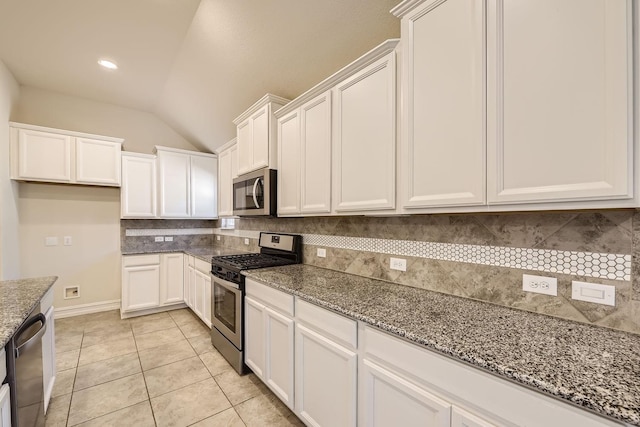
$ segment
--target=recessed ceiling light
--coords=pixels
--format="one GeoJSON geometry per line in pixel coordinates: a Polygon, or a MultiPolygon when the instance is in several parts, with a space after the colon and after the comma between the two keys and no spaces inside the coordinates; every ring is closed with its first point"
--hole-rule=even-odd
{"type": "Polygon", "coordinates": [[[100,59],[98,62],[99,65],[103,67],[111,70],[115,70],[119,68],[118,67],[117,64],[109,60],[104,59],[100,59]]]}

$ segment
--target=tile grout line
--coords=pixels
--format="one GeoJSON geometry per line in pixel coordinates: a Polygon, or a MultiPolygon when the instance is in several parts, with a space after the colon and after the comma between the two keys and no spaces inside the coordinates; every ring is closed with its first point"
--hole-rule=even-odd
{"type": "Polygon", "coordinates": [[[151,403],[151,399],[147,383],[142,364],[140,357],[140,351],[138,347],[137,341],[135,337],[135,333],[133,331],[133,325],[129,324],[131,325],[132,333],[134,337],[134,344],[136,348],[136,354],[138,358],[138,363],[139,361],[142,376],[145,386],[145,390],[147,394],[147,401],[149,405],[155,426],[157,427],[158,425],[156,418],[155,412],[151,403]]]}

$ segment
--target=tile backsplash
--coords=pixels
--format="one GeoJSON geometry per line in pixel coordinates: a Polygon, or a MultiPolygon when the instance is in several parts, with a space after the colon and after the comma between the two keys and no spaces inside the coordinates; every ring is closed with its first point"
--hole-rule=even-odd
{"type": "Polygon", "coordinates": [[[122,250],[128,252],[152,250],[180,250],[195,246],[203,247],[221,245],[242,251],[258,251],[257,236],[259,231],[298,233],[304,236],[304,263],[335,270],[474,299],[640,334],[640,210],[618,210],[488,214],[424,215],[380,217],[241,218],[236,220],[236,230],[220,230],[221,221],[181,220],[121,220],[122,250]],[[616,289],[616,306],[608,306],[571,299],[571,280],[613,285],[616,289]],[[556,297],[522,291],[522,273],[554,277],[558,279],[558,293],[556,297]],[[391,256],[406,258],[407,272],[391,270],[389,266],[391,256]],[[157,243],[154,236],[171,235],[174,241],[157,243]],[[326,258],[317,257],[317,248],[326,248],[326,258]]]}
{"type": "MultiPolygon", "coordinates": [[[[340,271],[485,301],[511,307],[632,332],[640,333],[640,285],[639,278],[640,211],[620,210],[486,214],[435,215],[417,215],[398,217],[371,217],[243,218],[236,220],[236,230],[232,232],[216,230],[223,238],[215,242],[245,250],[244,237],[255,237],[256,231],[275,231],[304,234],[304,263],[340,271]],[[574,300],[570,296],[572,279],[616,286],[616,307],[574,300]],[[522,292],[522,273],[556,277],[558,281],[558,297],[522,292]],[[407,272],[390,270],[390,256],[407,258],[407,272]],[[326,258],[317,257],[316,250],[320,247],[328,249],[326,258]]],[[[251,238],[252,250],[257,241],[251,238]]]]}

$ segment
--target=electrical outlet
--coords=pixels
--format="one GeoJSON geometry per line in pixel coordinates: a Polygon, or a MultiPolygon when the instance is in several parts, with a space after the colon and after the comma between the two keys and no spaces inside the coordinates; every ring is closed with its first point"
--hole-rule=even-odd
{"type": "Polygon", "coordinates": [[[164,239],[165,242],[172,242],[173,240],[173,236],[165,236],[164,239]]]}
{"type": "Polygon", "coordinates": [[[164,236],[156,236],[155,238],[155,242],[164,242],[164,236]]]}
{"type": "Polygon", "coordinates": [[[612,306],[615,306],[615,286],[584,282],[576,281],[572,281],[572,299],[612,306]]]}
{"type": "Polygon", "coordinates": [[[244,240],[244,244],[247,245],[251,244],[250,243],[250,239],[249,238],[245,238],[244,240]]]}
{"type": "Polygon", "coordinates": [[[220,235],[216,235],[216,240],[219,241],[221,240],[221,236],[220,235]]]}
{"type": "Polygon", "coordinates": [[[67,246],[71,246],[72,244],[72,237],[70,236],[64,236],[64,245],[67,246]]]}
{"type": "Polygon", "coordinates": [[[398,258],[393,258],[393,256],[390,260],[390,268],[393,270],[406,271],[406,259],[398,258]]]}
{"type": "Polygon", "coordinates": [[[548,277],[523,274],[523,278],[522,287],[523,291],[544,294],[553,296],[557,296],[557,278],[548,277]]]}
{"type": "Polygon", "coordinates": [[[58,244],[58,238],[56,237],[46,237],[45,240],[45,246],[57,246],[58,244]]]}
{"type": "Polygon", "coordinates": [[[324,248],[317,248],[317,256],[320,257],[325,258],[326,256],[326,249],[324,248]]]}

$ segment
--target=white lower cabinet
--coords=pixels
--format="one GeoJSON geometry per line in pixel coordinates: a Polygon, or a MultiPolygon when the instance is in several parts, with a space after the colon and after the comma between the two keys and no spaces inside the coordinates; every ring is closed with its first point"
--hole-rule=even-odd
{"type": "Polygon", "coordinates": [[[296,412],[305,423],[314,426],[356,426],[357,353],[341,345],[329,338],[306,327],[302,324],[296,324],[296,412]]]}
{"type": "Polygon", "coordinates": [[[276,290],[247,279],[246,284],[245,313],[245,362],[253,371],[289,408],[294,409],[294,343],[293,296],[276,290]]]}
{"type": "Polygon", "coordinates": [[[211,298],[212,286],[210,272],[210,264],[202,260],[191,257],[188,267],[188,282],[185,300],[187,304],[192,310],[207,326],[211,328],[211,316],[212,296],[211,298]]]}
{"type": "Polygon", "coordinates": [[[463,409],[453,406],[451,410],[451,427],[496,427],[496,424],[491,423],[463,409]]]}
{"type": "Polygon", "coordinates": [[[128,313],[145,310],[144,315],[150,310],[184,303],[183,291],[184,271],[182,253],[165,254],[125,255],[122,262],[122,291],[121,314],[124,315],[128,313]]]}
{"type": "Polygon", "coordinates": [[[400,425],[408,427],[413,426],[447,427],[451,426],[451,404],[435,396],[424,389],[406,380],[397,374],[365,358],[362,362],[360,376],[361,388],[361,425],[368,426],[387,426],[400,425]]]}
{"type": "Polygon", "coordinates": [[[10,389],[8,384],[3,384],[0,388],[0,427],[11,427],[11,410],[10,393],[10,389]]]}

